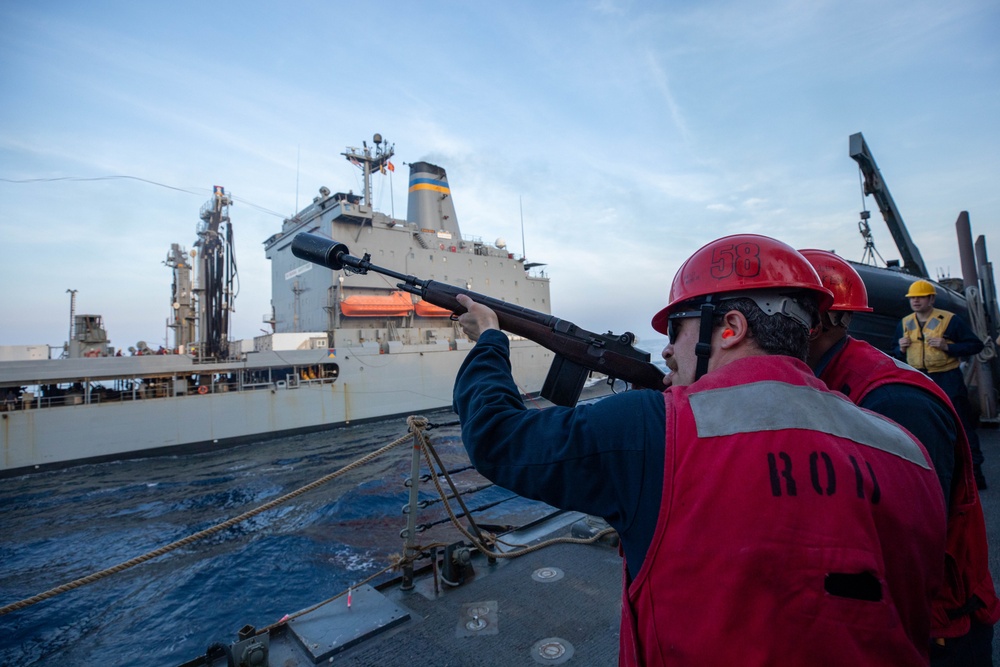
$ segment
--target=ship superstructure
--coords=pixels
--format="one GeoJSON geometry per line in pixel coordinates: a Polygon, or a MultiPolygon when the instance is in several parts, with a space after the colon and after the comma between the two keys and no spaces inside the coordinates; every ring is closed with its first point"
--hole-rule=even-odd
{"type": "MultiPolygon", "coordinates": [[[[326,332],[332,348],[363,345],[376,346],[384,353],[398,352],[405,346],[458,347],[462,336],[457,326],[448,319],[450,313],[398,290],[393,283],[378,275],[362,275],[324,269],[292,256],[290,242],[298,232],[309,232],[349,242],[358,253],[370,253],[373,262],[403,272],[469,289],[544,313],[550,313],[549,279],[531,272],[542,264],[529,264],[509,251],[501,238],[493,243],[462,235],[445,169],[423,161],[409,164],[407,219],[397,219],[374,210],[370,200],[372,175],[395,172],[392,146],[375,134],[374,147],[348,148],[343,155],[363,172],[364,197],[323,188],[310,206],[283,223],[282,231],[265,241],[265,250],[272,263],[273,324],[275,333],[326,332]]],[[[268,344],[266,336],[257,342],[258,349],[268,344]]]]}

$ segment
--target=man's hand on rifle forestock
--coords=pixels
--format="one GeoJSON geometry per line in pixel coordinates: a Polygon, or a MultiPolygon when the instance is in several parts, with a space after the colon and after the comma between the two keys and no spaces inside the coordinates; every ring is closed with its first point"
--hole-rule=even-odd
{"type": "Polygon", "coordinates": [[[500,329],[496,313],[491,309],[474,301],[465,294],[456,295],[456,300],[468,311],[458,317],[458,321],[465,334],[475,342],[483,332],[489,329],[500,329]]]}

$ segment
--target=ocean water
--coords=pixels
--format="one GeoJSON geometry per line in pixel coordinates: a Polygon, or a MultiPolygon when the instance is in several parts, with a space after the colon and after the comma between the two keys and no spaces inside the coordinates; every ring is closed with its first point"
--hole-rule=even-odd
{"type": "MultiPolygon", "coordinates": [[[[237,630],[247,624],[262,627],[346,589],[384,567],[392,554],[402,553],[403,506],[409,495],[404,483],[410,472],[411,448],[405,444],[361,468],[238,525],[123,572],[0,617],[0,664],[4,667],[43,665],[125,665],[174,666],[202,654],[211,643],[235,641],[237,630]]],[[[238,515],[311,482],[408,433],[404,419],[398,419],[245,445],[207,454],[151,458],[85,466],[0,480],[0,607],[123,562],[238,515]]],[[[469,469],[454,475],[460,490],[488,487],[465,497],[471,508],[491,506],[476,518],[490,524],[513,525],[541,517],[548,509],[493,486],[469,469]]],[[[429,431],[430,438],[449,470],[468,466],[454,414],[443,412],[426,416],[440,426],[429,431]]],[[[460,541],[460,535],[446,524],[441,502],[420,511],[419,523],[441,522],[419,541],[460,541]]],[[[421,499],[437,497],[432,484],[421,485],[421,499]]]]}

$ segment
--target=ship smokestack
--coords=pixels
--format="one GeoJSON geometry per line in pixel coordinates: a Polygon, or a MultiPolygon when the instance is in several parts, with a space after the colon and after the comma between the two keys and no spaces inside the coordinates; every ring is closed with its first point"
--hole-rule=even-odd
{"type": "Polygon", "coordinates": [[[462,239],[445,169],[426,162],[417,162],[410,165],[410,173],[407,212],[407,220],[422,229],[429,229],[439,232],[450,233],[456,242],[462,239]]]}

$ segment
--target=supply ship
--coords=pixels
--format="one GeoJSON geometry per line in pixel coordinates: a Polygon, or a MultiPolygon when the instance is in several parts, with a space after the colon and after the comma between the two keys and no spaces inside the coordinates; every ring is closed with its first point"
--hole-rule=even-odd
{"type": "MultiPolygon", "coordinates": [[[[272,274],[272,332],[249,341],[231,341],[229,335],[236,273],[229,194],[220,186],[200,211],[197,242],[189,253],[174,243],[165,262],[174,274],[170,301],[174,346],[157,354],[143,344],[124,357],[110,348],[100,315],[75,315],[65,358],[0,361],[0,476],[80,463],[214,448],[270,437],[449,407],[453,380],[471,345],[448,312],[415,298],[380,278],[321,268],[291,255],[291,238],[303,231],[349,241],[387,267],[469,289],[537,311],[549,314],[549,280],[540,267],[511,252],[501,238],[492,243],[462,234],[445,169],[423,161],[410,164],[407,217],[400,220],[372,209],[372,179],[395,171],[393,146],[376,133],[371,144],[347,148],[343,156],[362,173],[363,195],[321,188],[318,196],[264,243],[272,274]]],[[[553,354],[532,341],[512,337],[511,346],[516,381],[525,395],[540,391],[553,354]]]]}

